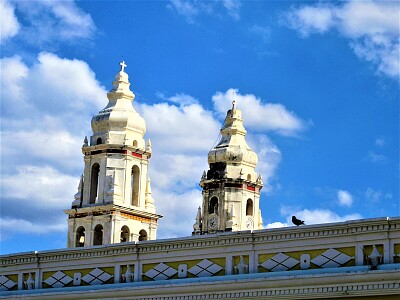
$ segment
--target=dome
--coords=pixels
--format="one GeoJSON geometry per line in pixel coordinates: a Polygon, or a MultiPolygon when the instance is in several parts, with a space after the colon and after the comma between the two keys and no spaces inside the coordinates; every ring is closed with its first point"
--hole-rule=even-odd
{"type": "Polygon", "coordinates": [[[111,90],[106,94],[109,101],[106,107],[97,114],[93,116],[91,123],[93,133],[91,145],[100,138],[103,143],[114,144],[125,144],[127,140],[132,142],[136,141],[139,146],[144,147],[144,142],[143,138],[146,131],[146,126],[145,121],[135,110],[132,105],[135,96],[129,88],[130,84],[128,74],[123,71],[126,66],[124,62],[120,62],[121,69],[116,75],[112,84],[113,86],[111,90]]]}

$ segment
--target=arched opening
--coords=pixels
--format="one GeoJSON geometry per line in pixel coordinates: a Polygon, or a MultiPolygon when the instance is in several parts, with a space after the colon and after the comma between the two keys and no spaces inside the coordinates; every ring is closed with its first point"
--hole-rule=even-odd
{"type": "Polygon", "coordinates": [[[81,226],[77,229],[76,234],[76,241],[75,246],[78,247],[84,247],[85,237],[85,228],[82,226],[81,226]]]}
{"type": "Polygon", "coordinates": [[[209,203],[209,214],[216,213],[218,212],[218,198],[216,197],[212,197],[209,203]]]}
{"type": "Polygon", "coordinates": [[[147,232],[146,231],[142,229],[142,230],[139,231],[139,241],[144,241],[148,240],[147,232]]]}
{"type": "Polygon", "coordinates": [[[100,166],[98,163],[94,163],[92,167],[91,176],[90,195],[90,203],[95,203],[98,195],[99,178],[100,166]]]}
{"type": "Polygon", "coordinates": [[[132,167],[131,178],[131,186],[132,194],[131,192],[132,201],[132,205],[135,206],[139,206],[139,182],[140,172],[139,167],[135,165],[135,166],[132,167]]]}
{"type": "Polygon", "coordinates": [[[102,144],[102,140],[99,136],[99,139],[98,137],[96,143],[97,145],[102,144]]]}
{"type": "Polygon", "coordinates": [[[93,245],[102,245],[103,243],[103,226],[99,224],[97,224],[94,230],[93,245]]]}
{"type": "Polygon", "coordinates": [[[246,205],[246,216],[253,216],[253,201],[250,199],[248,199],[246,205]]]}
{"type": "Polygon", "coordinates": [[[138,147],[138,143],[137,140],[134,140],[133,143],[133,147],[137,148],[138,147]]]}
{"type": "Polygon", "coordinates": [[[121,238],[120,236],[121,242],[129,242],[130,231],[128,227],[129,226],[124,225],[121,229],[121,238]]]}
{"type": "Polygon", "coordinates": [[[251,181],[251,175],[249,173],[247,176],[247,180],[250,181],[251,181]]]}

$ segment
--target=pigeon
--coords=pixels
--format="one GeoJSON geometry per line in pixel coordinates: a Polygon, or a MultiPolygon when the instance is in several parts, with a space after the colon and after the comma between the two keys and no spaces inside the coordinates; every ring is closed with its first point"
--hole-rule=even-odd
{"type": "Polygon", "coordinates": [[[301,220],[296,218],[295,216],[292,216],[292,220],[293,224],[295,224],[297,226],[301,225],[305,225],[304,221],[301,220]]]}

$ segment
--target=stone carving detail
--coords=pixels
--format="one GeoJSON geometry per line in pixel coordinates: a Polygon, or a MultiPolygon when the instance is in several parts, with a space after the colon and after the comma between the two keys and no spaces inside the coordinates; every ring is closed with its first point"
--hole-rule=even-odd
{"type": "Polygon", "coordinates": [[[249,265],[245,264],[244,257],[242,256],[240,256],[240,260],[238,264],[239,265],[234,266],[235,275],[236,274],[244,274],[248,272],[248,266],[249,265]]]}
{"type": "Polygon", "coordinates": [[[283,253],[279,253],[274,256],[263,263],[262,262],[261,266],[269,270],[274,272],[277,271],[286,271],[292,268],[299,263],[299,260],[293,258],[283,253]]]}
{"type": "Polygon", "coordinates": [[[212,262],[212,261],[205,259],[198,263],[194,266],[189,269],[188,272],[198,277],[207,277],[215,275],[217,273],[223,269],[222,267],[217,264],[212,262]]]}
{"type": "Polygon", "coordinates": [[[131,269],[130,265],[127,265],[127,269],[125,273],[123,274],[122,275],[123,281],[127,283],[133,282],[133,275],[134,275],[131,269]]]}
{"type": "Polygon", "coordinates": [[[376,245],[373,245],[373,249],[370,255],[367,256],[367,262],[371,269],[375,270],[376,268],[377,270],[378,265],[382,264],[383,260],[383,256],[382,255],[377,248],[376,245]]]}
{"type": "Polygon", "coordinates": [[[331,248],[315,258],[311,260],[312,263],[320,267],[325,268],[339,267],[343,265],[349,261],[353,258],[335,249],[331,248]]]}
{"type": "Polygon", "coordinates": [[[54,288],[63,287],[66,285],[68,285],[73,279],[69,276],[61,271],[58,271],[52,275],[45,280],[44,282],[54,288]]]}
{"type": "Polygon", "coordinates": [[[32,275],[30,272],[28,278],[25,282],[24,280],[24,282],[26,289],[30,290],[35,288],[35,280],[34,280],[32,275]]]}
{"type": "Polygon", "coordinates": [[[178,267],[178,278],[186,278],[187,276],[187,264],[180,264],[178,267]]]}
{"type": "Polygon", "coordinates": [[[12,289],[17,283],[13,281],[7,277],[3,275],[1,275],[0,278],[0,291],[6,291],[12,289]]]}
{"type": "Polygon", "coordinates": [[[177,270],[161,262],[153,268],[148,271],[143,275],[145,275],[150,278],[157,281],[158,280],[164,280],[168,279],[173,276],[178,272],[177,270]]]}
{"type": "Polygon", "coordinates": [[[88,274],[82,277],[82,280],[91,285],[100,285],[106,282],[111,278],[113,277],[113,276],[102,270],[98,268],[95,268],[88,274]]]}

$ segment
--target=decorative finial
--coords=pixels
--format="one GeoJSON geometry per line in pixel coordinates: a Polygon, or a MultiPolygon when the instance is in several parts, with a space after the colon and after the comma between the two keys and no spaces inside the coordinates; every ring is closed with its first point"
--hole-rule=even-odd
{"type": "Polygon", "coordinates": [[[232,109],[236,109],[236,99],[235,101],[236,95],[236,90],[232,90],[233,98],[234,99],[232,103],[232,109]]]}
{"type": "Polygon", "coordinates": [[[120,72],[124,72],[124,68],[127,67],[127,66],[124,61],[120,62],[119,66],[120,64],[121,68],[120,72]]]}

